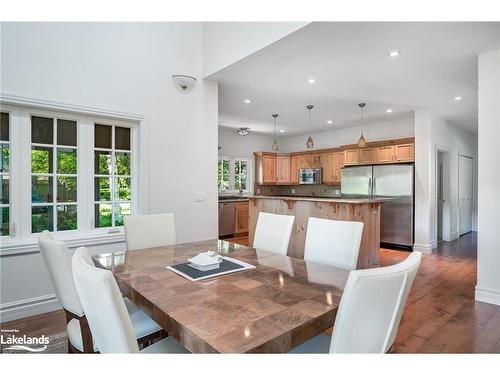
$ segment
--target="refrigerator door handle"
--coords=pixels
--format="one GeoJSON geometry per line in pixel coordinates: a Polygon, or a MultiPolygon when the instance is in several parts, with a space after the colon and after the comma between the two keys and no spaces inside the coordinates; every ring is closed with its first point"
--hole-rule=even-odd
{"type": "Polygon", "coordinates": [[[372,193],[372,177],[369,177],[368,182],[368,189],[369,195],[372,195],[373,191],[372,193]]]}
{"type": "Polygon", "coordinates": [[[376,177],[373,177],[373,186],[372,195],[375,195],[373,196],[377,195],[376,192],[376,177]]]}

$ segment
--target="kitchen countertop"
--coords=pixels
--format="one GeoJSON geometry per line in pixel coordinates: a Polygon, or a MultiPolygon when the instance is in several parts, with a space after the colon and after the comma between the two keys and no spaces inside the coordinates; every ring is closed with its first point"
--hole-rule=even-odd
{"type": "Polygon", "coordinates": [[[218,202],[221,203],[226,203],[243,202],[247,202],[249,201],[249,197],[245,197],[245,198],[225,199],[219,199],[218,202]]]}
{"type": "Polygon", "coordinates": [[[335,198],[321,197],[310,197],[288,196],[267,196],[262,195],[258,196],[250,196],[249,199],[264,199],[285,200],[304,201],[321,202],[344,203],[353,204],[376,203],[381,203],[393,200],[392,198],[343,198],[339,197],[335,198]]]}

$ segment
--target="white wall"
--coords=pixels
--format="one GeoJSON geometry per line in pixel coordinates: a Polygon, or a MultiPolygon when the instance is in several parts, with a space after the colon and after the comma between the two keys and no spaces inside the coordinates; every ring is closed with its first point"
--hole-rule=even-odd
{"type": "Polygon", "coordinates": [[[227,66],[259,50],[308,24],[308,22],[203,22],[203,77],[206,77],[227,66]]]}
{"type": "MultiPolygon", "coordinates": [[[[459,224],[459,195],[458,189],[459,155],[469,156],[477,160],[477,135],[463,128],[456,126],[433,114],[428,110],[424,109],[415,111],[415,245],[415,249],[429,254],[437,244],[436,163],[436,153],[437,149],[446,151],[445,162],[445,177],[443,215],[444,219],[443,236],[445,240],[452,240],[458,238],[459,224]]],[[[474,182],[474,196],[477,196],[477,174],[475,171],[474,182]]],[[[477,207],[474,199],[473,210],[473,216],[476,217],[477,207]]]]}
{"type": "MultiPolygon", "coordinates": [[[[392,139],[414,137],[414,120],[412,116],[411,118],[407,119],[382,122],[374,124],[366,125],[364,131],[364,135],[368,142],[372,141],[392,139]]],[[[357,143],[361,131],[359,127],[350,127],[310,134],[314,140],[316,149],[331,148],[337,147],[343,145],[357,143]]],[[[305,142],[308,135],[301,135],[297,136],[284,137],[281,142],[281,151],[286,152],[294,152],[306,150],[305,142]]]]}
{"type": "Polygon", "coordinates": [[[272,151],[272,144],[274,140],[273,136],[264,134],[251,132],[246,136],[241,136],[236,133],[236,129],[228,128],[219,126],[218,131],[218,144],[223,147],[219,151],[219,156],[223,156],[247,158],[250,158],[250,186],[252,193],[254,188],[255,166],[255,161],[253,153],[257,151],[272,151]]]}
{"type": "Polygon", "coordinates": [[[478,109],[479,120],[478,127],[479,173],[478,179],[479,183],[478,212],[478,267],[476,293],[476,299],[482,301],[500,305],[500,172],[500,50],[490,52],[479,55],[478,88],[479,88],[478,109]]]}
{"type": "MultiPolygon", "coordinates": [[[[171,82],[171,74],[186,74],[202,77],[202,23],[1,23],[1,93],[121,112],[142,114],[145,118],[140,129],[140,170],[142,211],[147,213],[172,212],[176,215],[178,242],[185,242],[217,237],[217,185],[216,180],[217,144],[217,87],[216,83],[199,80],[194,90],[187,94],[180,94],[171,82]],[[206,192],[206,202],[194,203],[194,191],[206,192]]],[[[39,302],[49,310],[55,306],[42,303],[54,293],[39,254],[2,256],[2,287],[0,311],[17,309],[18,317],[30,313],[28,304],[33,308],[39,302]]],[[[101,244],[100,251],[123,249],[123,243],[101,244]]]]}

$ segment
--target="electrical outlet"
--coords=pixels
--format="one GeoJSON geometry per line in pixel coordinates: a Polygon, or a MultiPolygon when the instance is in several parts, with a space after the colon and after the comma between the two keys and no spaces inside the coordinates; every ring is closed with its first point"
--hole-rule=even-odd
{"type": "Polygon", "coordinates": [[[257,189],[257,194],[260,194],[260,188],[257,189]]]}
{"type": "Polygon", "coordinates": [[[204,192],[195,192],[194,196],[195,202],[205,202],[206,200],[206,193],[204,192]]]}
{"type": "Polygon", "coordinates": [[[291,189],[291,193],[294,194],[295,194],[295,189],[291,189]]]}

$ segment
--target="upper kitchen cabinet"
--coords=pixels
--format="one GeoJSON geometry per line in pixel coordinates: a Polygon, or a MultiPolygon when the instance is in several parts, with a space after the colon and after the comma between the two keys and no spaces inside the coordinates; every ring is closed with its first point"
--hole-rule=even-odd
{"type": "Polygon", "coordinates": [[[300,168],[301,156],[302,155],[293,155],[291,156],[290,157],[290,182],[293,184],[298,184],[299,180],[298,179],[298,172],[300,168]]]}
{"type": "Polygon", "coordinates": [[[388,163],[414,162],[414,143],[408,143],[406,144],[389,145],[378,147],[377,154],[377,163],[381,164],[388,163]]]}
{"type": "Polygon", "coordinates": [[[395,147],[392,145],[387,145],[389,146],[384,146],[378,147],[377,152],[377,162],[380,163],[393,163],[394,161],[394,153],[395,147]]]}
{"type": "Polygon", "coordinates": [[[344,151],[344,162],[346,166],[354,165],[358,165],[360,164],[359,155],[359,149],[357,148],[355,149],[348,149],[344,151]]]}
{"type": "Polygon", "coordinates": [[[291,183],[290,174],[290,159],[291,159],[289,155],[278,155],[276,159],[276,183],[281,184],[291,183]]]}
{"type": "Polygon", "coordinates": [[[367,147],[365,148],[360,148],[359,151],[359,158],[360,164],[376,164],[377,162],[377,148],[375,147],[367,147]]]}
{"type": "Polygon", "coordinates": [[[331,184],[335,182],[334,174],[335,164],[335,153],[333,152],[327,152],[322,155],[323,180],[323,183],[327,184],[331,184]]]}
{"type": "Polygon", "coordinates": [[[255,180],[257,184],[262,185],[271,184],[275,184],[277,178],[276,174],[277,164],[277,154],[273,153],[259,152],[254,154],[256,166],[255,171],[255,180]]]}
{"type": "Polygon", "coordinates": [[[415,144],[411,143],[409,144],[405,144],[395,145],[395,161],[398,162],[413,162],[414,160],[414,145],[415,144]]]}
{"type": "Polygon", "coordinates": [[[334,171],[333,182],[335,183],[339,183],[340,185],[341,179],[341,170],[344,166],[345,162],[344,161],[344,152],[339,151],[334,153],[334,171]]]}

